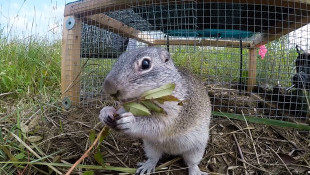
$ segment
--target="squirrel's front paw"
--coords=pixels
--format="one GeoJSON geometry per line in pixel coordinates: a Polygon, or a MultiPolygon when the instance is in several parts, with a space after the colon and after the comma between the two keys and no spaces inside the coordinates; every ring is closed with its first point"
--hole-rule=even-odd
{"type": "Polygon", "coordinates": [[[116,109],[114,107],[108,106],[106,107],[104,107],[100,112],[99,118],[101,122],[106,124],[107,125],[112,128],[115,128],[116,126],[116,120],[114,118],[114,114],[116,113],[116,109]]]}
{"type": "Polygon", "coordinates": [[[136,119],[134,115],[130,112],[126,112],[121,114],[120,115],[120,120],[119,118],[116,122],[116,129],[122,131],[126,133],[131,133],[133,131],[134,127],[133,128],[135,121],[136,123],[136,119]]]}

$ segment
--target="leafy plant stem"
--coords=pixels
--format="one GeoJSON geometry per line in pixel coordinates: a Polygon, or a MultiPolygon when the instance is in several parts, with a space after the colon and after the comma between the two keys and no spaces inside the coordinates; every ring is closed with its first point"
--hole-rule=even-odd
{"type": "Polygon", "coordinates": [[[88,157],[89,154],[91,150],[92,150],[95,145],[97,145],[98,142],[101,137],[102,137],[103,133],[108,133],[109,129],[109,128],[105,126],[100,132],[97,136],[97,137],[94,141],[93,143],[88,149],[80,158],[78,161],[76,161],[68,171],[66,174],[66,175],[70,175],[73,170],[87,157],[88,157]]]}

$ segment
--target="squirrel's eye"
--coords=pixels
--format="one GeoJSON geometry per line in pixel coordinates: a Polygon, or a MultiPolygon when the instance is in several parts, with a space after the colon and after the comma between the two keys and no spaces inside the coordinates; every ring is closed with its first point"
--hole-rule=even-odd
{"type": "Polygon", "coordinates": [[[141,64],[142,71],[143,70],[145,70],[150,68],[151,64],[150,60],[146,59],[144,59],[141,64]]]}

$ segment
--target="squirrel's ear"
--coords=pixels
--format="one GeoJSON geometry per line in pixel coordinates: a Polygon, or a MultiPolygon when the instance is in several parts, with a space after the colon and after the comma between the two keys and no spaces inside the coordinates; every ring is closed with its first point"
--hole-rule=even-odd
{"type": "Polygon", "coordinates": [[[168,62],[170,59],[170,54],[167,50],[163,49],[160,49],[159,53],[160,57],[161,58],[163,62],[168,62]]]}

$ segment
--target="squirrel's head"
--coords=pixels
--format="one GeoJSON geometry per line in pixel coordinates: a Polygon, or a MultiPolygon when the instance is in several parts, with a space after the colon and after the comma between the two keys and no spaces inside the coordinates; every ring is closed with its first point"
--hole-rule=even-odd
{"type": "Polygon", "coordinates": [[[110,72],[105,79],[104,84],[104,92],[122,101],[127,101],[141,96],[143,92],[156,88],[168,83],[176,82],[180,79],[180,75],[175,67],[168,51],[164,49],[155,47],[149,47],[145,48],[139,48],[128,51],[122,54],[118,59],[110,72]]]}

